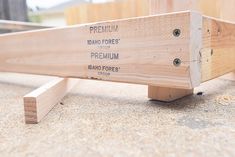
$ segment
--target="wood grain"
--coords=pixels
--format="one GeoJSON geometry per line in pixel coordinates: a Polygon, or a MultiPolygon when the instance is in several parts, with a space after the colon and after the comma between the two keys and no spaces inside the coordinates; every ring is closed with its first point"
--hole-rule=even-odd
{"type": "Polygon", "coordinates": [[[0,70],[4,71],[51,75],[63,77],[71,77],[89,79],[94,79],[110,81],[132,83],[174,88],[192,89],[197,86],[202,82],[218,77],[229,72],[234,71],[235,29],[235,24],[207,17],[202,17],[200,14],[192,12],[181,12],[175,13],[112,21],[81,25],[70,27],[58,28],[7,35],[0,35],[0,42],[1,49],[0,54],[0,70]],[[178,57],[181,61],[181,66],[174,66],[173,62],[178,57]],[[174,29],[178,29],[182,32],[179,37],[173,35],[174,29]],[[106,26],[112,29],[104,31],[106,26]],[[112,58],[111,55],[116,55],[116,58],[112,58]]]}
{"type": "MultiPolygon", "coordinates": [[[[150,10],[151,14],[173,12],[177,11],[190,10],[194,10],[198,11],[204,15],[211,16],[211,17],[203,17],[203,39],[202,58],[202,72],[201,70],[202,75],[201,82],[204,82],[209,80],[220,76],[234,70],[234,60],[235,62],[234,53],[235,49],[234,48],[235,43],[234,39],[235,23],[234,8],[235,10],[234,0],[225,0],[227,1],[219,0],[206,0],[208,1],[202,0],[150,0],[150,4],[151,8],[150,10]],[[222,20],[211,18],[212,17],[220,18],[222,20]],[[226,22],[221,20],[232,21],[230,22],[226,22]],[[213,53],[213,56],[210,54],[213,53]]],[[[192,21],[192,23],[196,23],[196,21],[192,21]]]]}
{"type": "Polygon", "coordinates": [[[148,86],[148,96],[150,99],[166,102],[170,102],[181,98],[186,96],[194,94],[193,93],[193,89],[182,89],[170,88],[160,87],[152,86],[148,86]]]}
{"type": "Polygon", "coordinates": [[[78,81],[77,79],[63,78],[58,78],[44,85],[32,92],[24,96],[24,104],[25,118],[25,122],[28,124],[34,124],[40,122],[59,101],[64,97],[66,93],[70,91],[71,89],[78,81]]]}
{"type": "MultiPolygon", "coordinates": [[[[140,84],[153,85],[165,87],[190,89],[198,85],[199,80],[194,81],[192,75],[195,68],[189,66],[196,63],[197,58],[192,58],[200,53],[192,51],[191,36],[191,23],[194,13],[188,12],[181,12],[169,14],[112,21],[81,25],[62,28],[58,28],[7,35],[0,35],[0,71],[6,71],[28,73],[80,78],[132,83],[140,84]],[[119,55],[118,59],[98,59],[90,56],[93,53],[114,53],[119,55]],[[94,28],[100,28],[107,26],[118,26],[118,31],[111,32],[95,33],[94,28]],[[98,44],[88,45],[88,40],[104,40],[118,40],[117,44],[98,44]],[[181,65],[177,67],[172,64],[175,58],[181,59],[181,65]],[[180,29],[181,33],[179,37],[175,37],[172,32],[176,29],[180,29]],[[88,67],[93,66],[93,69],[88,67]],[[191,53],[197,53],[196,55],[191,53]]],[[[195,69],[195,74],[199,71],[195,69]]]]}
{"type": "Polygon", "coordinates": [[[223,75],[227,73],[231,72],[235,70],[235,23],[230,23],[222,21],[208,17],[204,17],[203,20],[203,49],[201,50],[202,60],[201,58],[202,69],[201,71],[202,75],[202,79],[201,77],[202,82],[204,82],[223,75]]]}
{"type": "MultiPolygon", "coordinates": [[[[195,59],[195,62],[191,62],[190,69],[192,69],[191,77],[194,78],[191,80],[195,81],[194,84],[200,84],[200,69],[197,67],[200,67],[199,62],[194,58],[198,58],[198,53],[200,50],[202,43],[200,42],[202,42],[201,38],[202,38],[200,30],[198,28],[202,28],[202,16],[201,16],[197,14],[192,14],[193,18],[191,18],[191,39],[190,37],[191,42],[190,43],[191,51],[194,51],[193,55],[191,56],[191,60],[195,59]]],[[[148,85],[148,97],[154,100],[162,101],[166,102],[170,102],[189,95],[193,94],[193,89],[183,89],[167,87],[160,87],[148,85]]],[[[169,12],[173,12],[179,10],[188,10],[187,7],[191,8],[192,6],[189,1],[182,1],[178,3],[173,4],[173,1],[169,0],[165,1],[155,0],[150,0],[149,2],[150,10],[150,14],[163,13],[169,12]]]]}

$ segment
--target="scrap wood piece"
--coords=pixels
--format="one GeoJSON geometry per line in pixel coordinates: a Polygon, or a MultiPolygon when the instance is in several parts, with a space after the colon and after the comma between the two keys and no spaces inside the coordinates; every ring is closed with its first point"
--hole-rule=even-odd
{"type": "Polygon", "coordinates": [[[24,96],[24,102],[25,120],[26,124],[34,124],[40,122],[48,113],[74,86],[78,81],[77,79],[67,78],[58,78],[44,85],[30,93],[24,96]]]}
{"type": "Polygon", "coordinates": [[[160,87],[148,86],[148,96],[150,99],[166,102],[170,102],[181,98],[189,95],[192,95],[194,90],[192,89],[182,89],[168,88],[160,87]]]}

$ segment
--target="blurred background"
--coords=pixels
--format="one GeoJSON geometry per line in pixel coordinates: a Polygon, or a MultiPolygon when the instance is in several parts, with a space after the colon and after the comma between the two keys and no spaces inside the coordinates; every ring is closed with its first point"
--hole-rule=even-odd
{"type": "Polygon", "coordinates": [[[148,9],[145,9],[148,4],[148,0],[0,0],[0,20],[7,20],[18,21],[39,23],[46,26],[62,26],[82,23],[93,22],[100,20],[109,20],[128,17],[132,17],[140,15],[144,15],[148,13],[148,9]],[[139,7],[142,9],[136,9],[139,7]]]}
{"type": "Polygon", "coordinates": [[[47,25],[64,25],[66,24],[66,20],[64,15],[64,11],[70,7],[78,6],[83,4],[92,3],[99,3],[111,1],[113,0],[49,0],[51,1],[45,0],[0,0],[0,19],[7,20],[31,22],[35,22],[40,23],[47,25]]]}
{"type": "MultiPolygon", "coordinates": [[[[44,27],[52,27],[70,25],[117,19],[135,17],[142,16],[146,16],[152,14],[166,13],[171,12],[187,10],[195,10],[205,15],[223,19],[224,20],[235,21],[235,11],[234,13],[235,0],[225,0],[227,1],[219,0],[0,0],[0,20],[9,20],[16,21],[31,22],[39,24],[44,27]]],[[[8,25],[3,28],[12,28],[12,25],[8,25]]],[[[0,22],[0,26],[6,23],[5,21],[4,22],[0,22]]],[[[6,31],[2,31],[2,27],[0,27],[0,33],[4,32],[6,31]]]]}

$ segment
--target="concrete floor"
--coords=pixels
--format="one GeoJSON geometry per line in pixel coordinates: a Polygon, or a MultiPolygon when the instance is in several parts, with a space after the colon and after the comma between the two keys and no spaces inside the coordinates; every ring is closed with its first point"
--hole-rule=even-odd
{"type": "Polygon", "coordinates": [[[185,98],[169,104],[147,100],[147,86],[81,80],[71,93],[66,96],[63,100],[63,104],[57,105],[39,125],[28,125],[24,124],[24,118],[22,96],[51,79],[50,77],[4,73],[0,73],[0,151],[0,157],[11,156],[57,156],[66,157],[89,156],[103,156],[107,157],[112,156],[116,157],[141,156],[167,156],[172,157],[177,156],[181,157],[188,156],[219,157],[223,156],[228,157],[235,157],[235,82],[222,79],[214,80],[204,84],[195,90],[195,93],[203,91],[203,96],[195,95],[185,98]]]}

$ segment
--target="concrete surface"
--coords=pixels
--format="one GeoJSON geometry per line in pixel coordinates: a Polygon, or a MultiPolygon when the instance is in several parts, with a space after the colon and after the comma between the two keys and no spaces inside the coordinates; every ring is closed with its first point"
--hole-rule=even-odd
{"type": "Polygon", "coordinates": [[[176,156],[183,157],[185,156],[198,157],[235,157],[235,82],[222,79],[214,80],[204,84],[195,90],[195,93],[203,91],[203,95],[195,95],[181,99],[175,102],[166,104],[161,102],[149,101],[147,97],[147,86],[81,80],[74,90],[63,99],[63,103],[56,106],[40,124],[36,125],[24,125],[24,118],[22,96],[51,79],[50,77],[4,73],[0,73],[0,157],[23,156],[41,156],[72,157],[85,156],[98,157],[102,156],[109,157],[149,156],[172,157],[176,156]]]}

